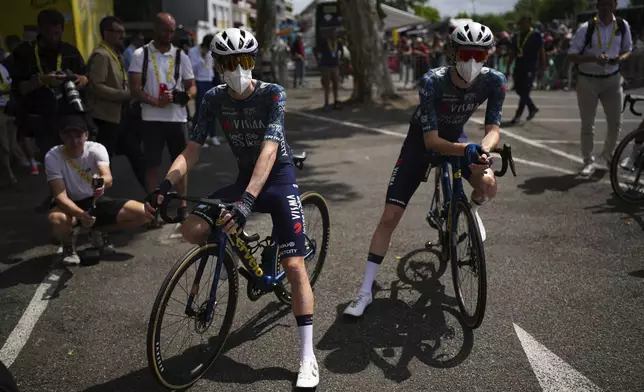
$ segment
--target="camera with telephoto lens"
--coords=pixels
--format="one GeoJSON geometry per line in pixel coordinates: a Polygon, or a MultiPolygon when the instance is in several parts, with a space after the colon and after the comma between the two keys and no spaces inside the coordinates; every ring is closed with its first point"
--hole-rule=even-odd
{"type": "Polygon", "coordinates": [[[173,103],[178,104],[182,106],[185,106],[189,101],[189,97],[187,93],[183,91],[175,90],[172,91],[173,97],[173,103]]]}
{"type": "Polygon", "coordinates": [[[68,69],[64,71],[60,71],[56,72],[56,76],[66,76],[62,81],[61,89],[64,97],[66,98],[68,103],[79,113],[85,113],[86,109],[75,83],[77,79],[76,75],[72,71],[68,69]]]}

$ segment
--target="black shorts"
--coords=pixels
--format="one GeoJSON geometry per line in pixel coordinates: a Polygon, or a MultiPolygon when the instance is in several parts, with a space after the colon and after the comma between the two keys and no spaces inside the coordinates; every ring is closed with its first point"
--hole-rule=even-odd
{"type": "Polygon", "coordinates": [[[162,161],[162,153],[166,143],[170,156],[173,161],[181,154],[185,148],[187,143],[187,123],[183,122],[171,122],[141,121],[142,135],[142,140],[146,164],[150,167],[157,167],[161,165],[162,161]]]}
{"type": "MultiPolygon", "coordinates": [[[[300,197],[299,189],[297,184],[283,184],[279,185],[267,185],[258,196],[252,212],[270,213],[273,225],[273,231],[272,236],[279,246],[279,261],[293,257],[301,257],[305,255],[305,225],[300,197]]],[[[211,199],[220,199],[225,202],[233,202],[239,200],[247,185],[242,184],[234,184],[218,190],[207,197],[211,199]]],[[[213,228],[218,217],[218,208],[205,205],[199,205],[190,213],[203,219],[213,228]]]]}
{"type": "MultiPolygon", "coordinates": [[[[386,195],[386,204],[392,204],[400,207],[405,208],[420,184],[424,179],[429,169],[430,164],[439,165],[446,159],[443,156],[436,154],[431,151],[415,151],[403,146],[395,165],[390,179],[386,195]]],[[[469,181],[471,174],[470,168],[466,166],[461,168],[462,177],[469,181]]]]}
{"type": "MultiPolygon", "coordinates": [[[[103,196],[96,201],[96,205],[94,209],[91,213],[91,215],[96,217],[95,226],[99,226],[112,225],[117,223],[117,218],[118,214],[129,200],[125,199],[115,199],[107,196],[103,196]]],[[[92,197],[73,202],[78,206],[78,207],[86,211],[92,207],[92,197]]],[[[59,207],[57,202],[54,200],[49,208],[59,207]]]]}

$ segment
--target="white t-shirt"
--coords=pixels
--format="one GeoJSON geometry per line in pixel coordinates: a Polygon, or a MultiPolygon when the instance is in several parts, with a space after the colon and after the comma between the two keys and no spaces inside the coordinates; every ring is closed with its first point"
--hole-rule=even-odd
{"type": "MultiPolygon", "coordinates": [[[[47,179],[48,182],[56,179],[63,179],[68,197],[73,201],[79,201],[87,198],[93,196],[93,190],[91,184],[86,181],[67,160],[63,152],[63,145],[59,145],[51,149],[45,156],[45,163],[47,179]]],[[[84,146],[84,150],[80,157],[71,159],[77,166],[87,174],[88,178],[92,178],[94,174],[100,174],[98,170],[99,165],[110,165],[109,156],[107,150],[102,144],[90,141],[86,141],[84,146]]]]}
{"type": "MultiPolygon", "coordinates": [[[[183,85],[183,81],[194,79],[193,69],[189,57],[181,50],[181,61],[178,81],[174,81],[174,64],[168,81],[168,70],[171,60],[173,60],[176,54],[177,48],[172,45],[169,51],[165,53],[160,52],[155,48],[153,40],[146,46],[149,48],[148,65],[146,76],[147,80],[144,89],[146,93],[153,97],[158,97],[159,93],[159,82],[155,74],[154,67],[153,56],[155,57],[161,82],[166,84],[169,90],[174,90],[185,91],[183,85]]],[[[171,104],[163,108],[153,107],[147,104],[142,104],[142,120],[147,121],[174,122],[187,122],[187,113],[186,108],[176,104],[171,104]]],[[[130,73],[142,73],[145,46],[134,51],[129,70],[130,73]]]]}
{"type": "Polygon", "coordinates": [[[201,57],[201,52],[199,46],[196,46],[191,48],[189,52],[189,56],[192,66],[196,81],[212,82],[214,75],[213,67],[214,65],[214,60],[212,56],[210,51],[206,52],[205,58],[201,57]]]}
{"type": "MultiPolygon", "coordinates": [[[[0,84],[8,84],[10,89],[10,86],[12,82],[10,75],[8,71],[4,65],[0,64],[0,72],[1,76],[0,80],[0,84]]],[[[0,108],[1,108],[5,107],[9,99],[9,94],[5,95],[0,95],[0,108]]],[[[0,90],[5,90],[5,86],[0,86],[0,90]]]]}

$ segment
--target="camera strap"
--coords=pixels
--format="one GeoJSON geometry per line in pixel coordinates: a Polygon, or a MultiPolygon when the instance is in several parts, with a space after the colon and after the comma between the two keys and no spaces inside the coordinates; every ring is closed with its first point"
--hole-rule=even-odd
{"type": "Polygon", "coordinates": [[[91,187],[92,185],[92,181],[90,177],[71,159],[67,153],[67,148],[64,144],[63,147],[63,155],[65,159],[74,169],[80,176],[83,180],[85,180],[91,187]]]}
{"type": "MultiPolygon", "coordinates": [[[[37,42],[36,42],[34,46],[34,53],[36,61],[36,62],[40,75],[44,75],[44,71],[42,67],[41,61],[39,53],[39,50],[37,42]]],[[[58,52],[56,63],[56,70],[54,71],[58,72],[62,70],[62,54],[58,52]]]]}

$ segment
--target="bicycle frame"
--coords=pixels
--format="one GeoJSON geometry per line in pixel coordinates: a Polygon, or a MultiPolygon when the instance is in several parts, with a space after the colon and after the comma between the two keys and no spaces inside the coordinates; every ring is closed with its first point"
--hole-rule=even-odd
{"type": "Polygon", "coordinates": [[[443,217],[447,216],[447,233],[451,234],[455,225],[456,214],[455,213],[456,203],[451,202],[460,197],[466,198],[462,182],[462,171],[460,165],[460,157],[444,157],[443,162],[438,166],[432,166],[440,170],[443,201],[441,206],[436,205],[436,198],[434,196],[430,206],[430,214],[435,210],[439,211],[439,216],[443,217]],[[450,179],[449,169],[450,165],[452,168],[452,174],[450,179]]]}

